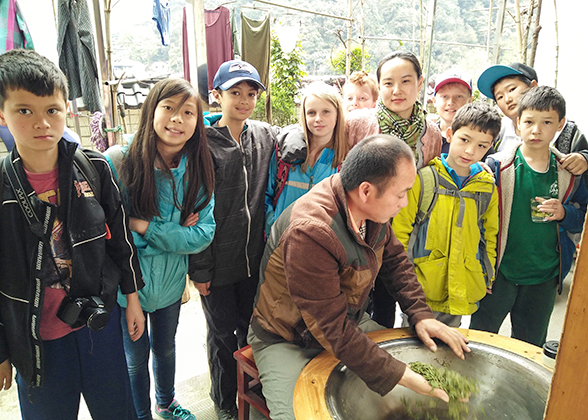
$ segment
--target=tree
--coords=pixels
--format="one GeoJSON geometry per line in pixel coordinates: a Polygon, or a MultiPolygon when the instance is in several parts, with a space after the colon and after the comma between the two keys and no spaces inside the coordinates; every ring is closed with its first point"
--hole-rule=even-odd
{"type": "MultiPolygon", "coordinates": [[[[330,65],[334,72],[338,74],[345,74],[346,70],[346,49],[338,49],[335,53],[331,55],[330,65]]],[[[351,73],[357,71],[362,70],[362,50],[361,46],[355,46],[351,51],[350,69],[351,73]]],[[[368,63],[371,56],[366,50],[364,55],[365,59],[365,62],[368,63]]],[[[368,64],[366,64],[366,67],[364,70],[369,73],[370,69],[368,64]]]]}

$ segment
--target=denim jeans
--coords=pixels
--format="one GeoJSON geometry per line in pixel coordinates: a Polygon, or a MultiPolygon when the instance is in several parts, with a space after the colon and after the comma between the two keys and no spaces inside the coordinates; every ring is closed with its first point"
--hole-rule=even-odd
{"type": "Polygon", "coordinates": [[[127,311],[122,307],[121,323],[123,332],[124,347],[130,379],[133,398],[137,414],[140,420],[146,419],[151,420],[150,379],[148,365],[151,350],[153,354],[152,368],[154,377],[156,402],[159,406],[166,407],[173,401],[175,392],[174,386],[175,378],[175,336],[179,318],[181,299],[175,303],[165,308],[149,313],[145,312],[145,333],[134,343],[129,336],[125,315],[127,311]]]}
{"type": "Polygon", "coordinates": [[[43,386],[30,389],[21,376],[17,374],[18,393],[22,418],[26,420],[77,420],[81,394],[83,394],[92,418],[96,420],[109,420],[113,419],[130,420],[138,419],[133,404],[123,349],[123,344],[119,321],[120,312],[117,304],[110,313],[110,321],[104,329],[99,331],[91,331],[86,326],[58,339],[43,341],[45,370],[43,386]]]}

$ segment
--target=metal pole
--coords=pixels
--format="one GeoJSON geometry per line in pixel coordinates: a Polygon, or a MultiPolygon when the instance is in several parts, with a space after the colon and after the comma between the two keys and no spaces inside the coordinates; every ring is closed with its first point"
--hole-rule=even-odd
{"type": "Polygon", "coordinates": [[[427,10],[427,24],[426,45],[424,59],[425,63],[424,68],[424,74],[425,76],[421,92],[421,102],[426,105],[424,101],[429,78],[431,73],[430,66],[433,41],[436,6],[437,0],[429,0],[429,4],[427,10]]]}
{"type": "MultiPolygon", "coordinates": [[[[352,20],[347,22],[348,28],[347,40],[346,45],[346,78],[349,78],[350,74],[351,64],[351,53],[352,49],[351,48],[352,26],[352,20]]],[[[353,0],[349,0],[349,18],[351,19],[353,8],[353,0]]]]}
{"type": "MultiPolygon", "coordinates": [[[[415,25],[416,17],[414,11],[415,11],[416,7],[416,0],[413,0],[412,7],[412,9],[413,13],[411,14],[412,18],[411,20],[412,26],[412,32],[411,36],[414,40],[415,36],[415,25]]],[[[412,49],[413,54],[415,51],[415,45],[413,42],[412,49]]]]}
{"type": "Polygon", "coordinates": [[[493,4],[493,0],[490,0],[489,12],[488,23],[487,45],[487,60],[490,60],[490,49],[492,24],[493,4]]]}
{"type": "Polygon", "coordinates": [[[499,59],[500,53],[501,39],[506,9],[506,0],[501,0],[499,4],[499,8],[497,18],[496,28],[495,35],[494,46],[492,58],[492,63],[493,65],[497,64],[499,59]]]}
{"type": "Polygon", "coordinates": [[[361,66],[362,70],[365,70],[366,66],[365,59],[365,39],[363,38],[364,32],[364,0],[360,0],[361,9],[360,10],[361,23],[360,26],[361,51],[362,56],[361,59],[361,66]]]}
{"type": "MultiPolygon", "coordinates": [[[[519,0],[515,0],[515,10],[516,28],[518,48],[518,62],[524,62],[523,57],[523,41],[522,37],[521,18],[520,7],[519,0]]],[[[526,44],[525,47],[526,50],[526,44]]]]}
{"type": "MultiPolygon", "coordinates": [[[[113,100],[113,96],[110,85],[104,83],[112,78],[109,77],[109,60],[106,55],[105,40],[105,32],[102,23],[102,9],[100,0],[93,0],[93,11],[95,23],[96,39],[98,53],[99,71],[99,86],[102,88],[103,94],[105,113],[105,119],[107,128],[111,128],[116,127],[117,123],[116,112],[116,104],[113,100]]],[[[108,132],[108,144],[112,145],[116,143],[116,134],[108,132]]]]}

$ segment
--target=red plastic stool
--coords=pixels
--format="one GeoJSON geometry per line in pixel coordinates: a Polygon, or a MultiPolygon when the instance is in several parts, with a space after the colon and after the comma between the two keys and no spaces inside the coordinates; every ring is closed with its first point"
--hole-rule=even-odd
{"type": "Polygon", "coordinates": [[[259,373],[252,354],[251,346],[248,345],[234,352],[234,357],[237,362],[238,403],[238,414],[239,420],[249,420],[249,409],[250,405],[256,409],[265,417],[270,420],[269,411],[267,407],[266,402],[261,392],[261,384],[259,380],[259,373]]]}

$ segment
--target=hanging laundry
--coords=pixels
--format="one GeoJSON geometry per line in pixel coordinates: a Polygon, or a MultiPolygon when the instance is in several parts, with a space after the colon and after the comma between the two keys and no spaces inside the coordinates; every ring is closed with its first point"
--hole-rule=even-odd
{"type": "Polygon", "coordinates": [[[270,86],[269,81],[270,59],[270,22],[269,15],[264,19],[260,21],[253,20],[248,18],[241,13],[242,40],[242,60],[248,62],[254,66],[259,72],[261,81],[264,86],[270,86]]]}
{"type": "Polygon", "coordinates": [[[292,52],[296,46],[299,37],[300,25],[288,25],[288,26],[278,23],[274,29],[274,30],[277,35],[283,53],[288,54],[292,52]]]}
{"type": "Polygon", "coordinates": [[[59,66],[66,76],[69,84],[69,101],[82,97],[86,110],[92,113],[103,110],[99,85],[99,76],[95,53],[95,48],[93,28],[86,0],[58,0],[58,29],[57,46],[59,54],[59,66]]]}
{"type": "Polygon", "coordinates": [[[220,6],[213,10],[205,10],[206,43],[207,49],[208,85],[209,90],[213,89],[212,85],[215,74],[222,63],[234,59],[232,36],[230,21],[230,10],[223,6],[220,6]]]}
{"type": "Polygon", "coordinates": [[[3,52],[18,48],[34,49],[33,42],[26,24],[18,7],[18,4],[16,0],[0,0],[0,28],[7,28],[0,31],[0,52],[3,52]]]}
{"type": "Polygon", "coordinates": [[[230,21],[231,27],[233,47],[233,50],[235,58],[240,58],[241,54],[239,46],[237,20],[236,22],[237,16],[236,10],[234,7],[231,11],[230,21]]]}
{"type": "Polygon", "coordinates": [[[157,23],[157,27],[160,34],[161,35],[162,45],[167,46],[169,45],[170,35],[170,9],[169,0],[153,0],[153,14],[152,19],[157,23]]]}

